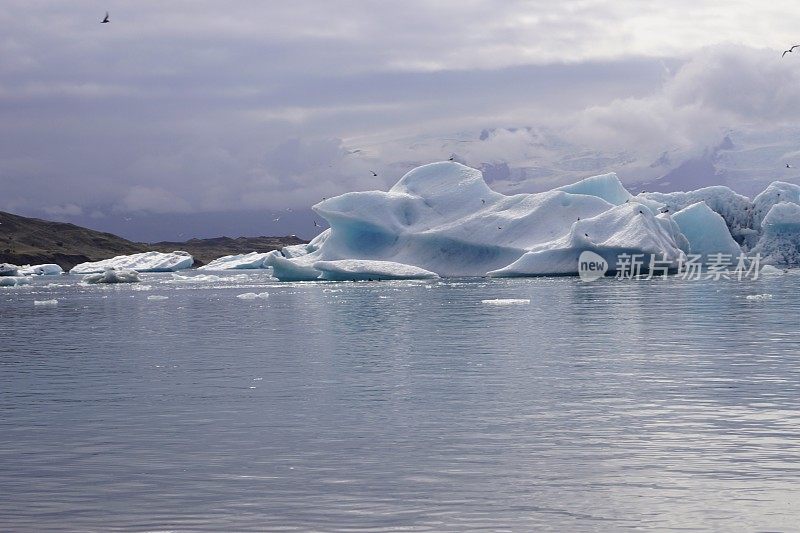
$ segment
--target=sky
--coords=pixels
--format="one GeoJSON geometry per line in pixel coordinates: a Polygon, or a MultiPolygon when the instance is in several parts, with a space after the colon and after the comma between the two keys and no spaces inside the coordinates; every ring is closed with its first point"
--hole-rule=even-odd
{"type": "Polygon", "coordinates": [[[753,146],[782,146],[775,160],[793,160],[800,129],[800,49],[782,59],[780,51],[800,41],[800,10],[788,1],[632,1],[415,0],[169,1],[85,1],[3,0],[0,9],[0,210],[81,224],[145,242],[225,235],[315,235],[311,206],[323,198],[355,190],[387,189],[414,166],[451,157],[485,171],[488,180],[502,192],[532,192],[602,172],[616,170],[627,184],[644,182],[688,169],[677,182],[701,185],[724,179],[736,190],[758,179],[795,179],[772,171],[773,160],[754,164],[753,146]],[[741,149],[722,173],[717,150],[728,137],[741,149]],[[717,166],[705,175],[695,163],[713,157],[717,166]],[[111,23],[99,24],[107,10],[111,23]]]}

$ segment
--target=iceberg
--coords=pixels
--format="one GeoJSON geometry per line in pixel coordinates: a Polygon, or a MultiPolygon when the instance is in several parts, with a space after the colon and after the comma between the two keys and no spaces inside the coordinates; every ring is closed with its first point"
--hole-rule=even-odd
{"type": "Polygon", "coordinates": [[[106,284],[129,283],[139,282],[140,279],[137,271],[129,269],[118,268],[110,267],[102,273],[98,273],[86,275],[81,282],[88,284],[106,284]]]}
{"type": "Polygon", "coordinates": [[[388,191],[351,192],[317,203],[312,209],[331,226],[309,244],[290,246],[266,256],[263,264],[272,268],[275,277],[283,281],[424,278],[428,277],[578,275],[578,259],[583,252],[593,252],[612,274],[625,255],[640,256],[645,272],[651,260],[658,261],[658,270],[678,268],[688,253],[738,256],[743,251],[765,251],[775,263],[796,261],[794,214],[791,207],[776,207],[781,204],[799,206],[800,186],[776,182],[753,201],[721,185],[686,192],[630,194],[614,173],[595,176],[542,193],[505,195],[489,189],[480,171],[454,162],[440,162],[422,166],[408,172],[388,191]]]}
{"type": "Polygon", "coordinates": [[[19,272],[20,267],[9,263],[0,263],[0,276],[17,276],[19,272]]]}
{"type": "Polygon", "coordinates": [[[216,259],[198,268],[198,270],[204,270],[213,271],[237,269],[264,269],[269,267],[265,263],[266,257],[277,252],[258,253],[260,252],[250,252],[252,253],[224,256],[216,259]]]}
{"type": "Polygon", "coordinates": [[[63,274],[63,270],[58,264],[42,264],[40,265],[27,265],[20,268],[20,273],[24,275],[59,275],[63,274]]]}
{"type": "Polygon", "coordinates": [[[721,254],[730,255],[734,262],[742,252],[741,248],[732,237],[722,216],[715,212],[702,201],[684,208],[672,215],[672,219],[676,222],[681,232],[688,239],[690,253],[702,256],[701,261],[705,263],[711,254],[721,254]]]}
{"type": "Polygon", "coordinates": [[[70,274],[81,274],[104,273],[108,268],[134,270],[138,272],[172,272],[189,268],[194,264],[194,258],[186,252],[180,251],[165,253],[153,251],[115,257],[110,259],[92,262],[86,262],[77,265],[70,270],[70,274]]]}

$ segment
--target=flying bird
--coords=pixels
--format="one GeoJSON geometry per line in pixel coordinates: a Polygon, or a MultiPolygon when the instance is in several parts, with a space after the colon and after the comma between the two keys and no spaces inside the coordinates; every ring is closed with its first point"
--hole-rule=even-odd
{"type": "Polygon", "coordinates": [[[788,163],[786,163],[786,168],[792,168],[790,164],[788,163]]]}
{"type": "Polygon", "coordinates": [[[449,161],[454,161],[455,156],[451,156],[449,159],[449,161]]]}
{"type": "Polygon", "coordinates": [[[107,12],[106,11],[105,16],[101,22],[103,24],[108,23],[110,22],[109,17],[109,13],[107,12]]]}
{"type": "Polygon", "coordinates": [[[792,53],[795,48],[800,47],[800,45],[793,45],[787,50],[783,51],[782,56],[782,57],[785,56],[786,53],[792,53]]]}
{"type": "Polygon", "coordinates": [[[373,177],[377,177],[378,175],[377,173],[371,170],[370,171],[373,177]]]}

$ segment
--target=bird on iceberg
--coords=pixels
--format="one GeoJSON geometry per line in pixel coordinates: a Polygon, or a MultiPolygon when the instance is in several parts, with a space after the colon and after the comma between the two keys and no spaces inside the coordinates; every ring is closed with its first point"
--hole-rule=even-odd
{"type": "Polygon", "coordinates": [[[450,156],[449,161],[454,161],[455,157],[456,156],[450,156]]]}
{"type": "Polygon", "coordinates": [[[789,53],[793,52],[794,48],[800,47],[800,45],[793,45],[787,50],[783,51],[782,56],[783,57],[787,54],[785,53],[789,53]]]}
{"type": "Polygon", "coordinates": [[[108,23],[110,22],[109,17],[109,13],[107,12],[106,11],[105,16],[101,22],[103,24],[108,23]]]}
{"type": "Polygon", "coordinates": [[[482,204],[486,205],[485,204],[485,199],[481,199],[482,204]]]}
{"type": "Polygon", "coordinates": [[[320,227],[318,223],[317,224],[316,220],[314,220],[313,223],[315,227],[320,227]]]}

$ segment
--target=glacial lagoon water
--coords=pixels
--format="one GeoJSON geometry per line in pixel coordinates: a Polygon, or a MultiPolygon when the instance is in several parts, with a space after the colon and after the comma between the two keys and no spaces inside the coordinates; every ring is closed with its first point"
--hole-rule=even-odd
{"type": "Polygon", "coordinates": [[[601,280],[588,284],[573,278],[279,284],[256,272],[188,279],[198,274],[142,274],[142,284],[86,287],[70,276],[38,278],[28,287],[0,288],[0,531],[150,531],[157,530],[264,531],[461,531],[479,529],[519,531],[722,530],[796,530],[800,517],[800,274],[796,272],[751,281],[601,280]],[[34,305],[55,298],[56,305],[34,305]]]}

